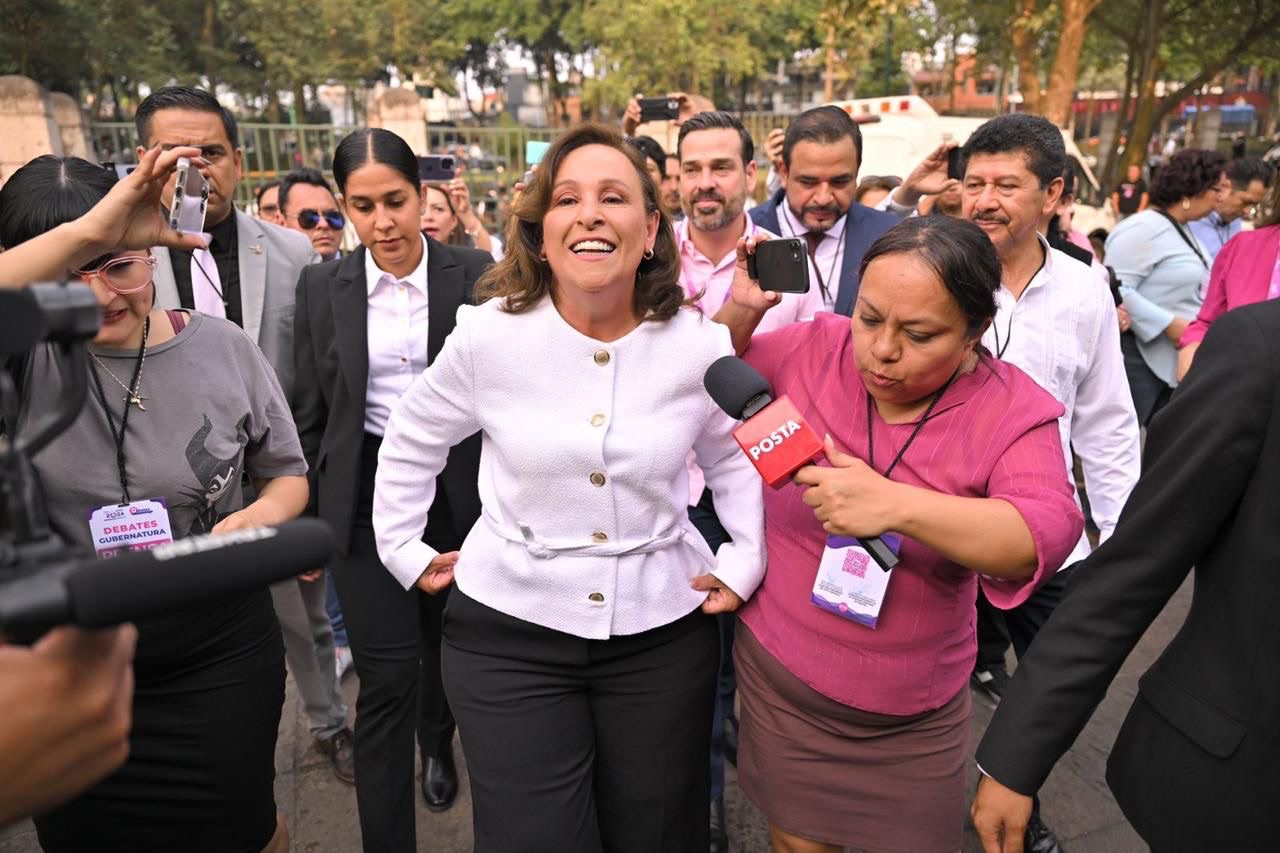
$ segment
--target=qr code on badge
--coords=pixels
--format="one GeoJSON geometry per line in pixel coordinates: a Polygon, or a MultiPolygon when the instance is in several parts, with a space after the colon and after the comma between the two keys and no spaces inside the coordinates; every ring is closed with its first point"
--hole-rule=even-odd
{"type": "Polygon", "coordinates": [[[865,578],[867,567],[870,561],[870,557],[864,552],[850,548],[846,555],[842,567],[842,571],[858,578],[865,578]]]}

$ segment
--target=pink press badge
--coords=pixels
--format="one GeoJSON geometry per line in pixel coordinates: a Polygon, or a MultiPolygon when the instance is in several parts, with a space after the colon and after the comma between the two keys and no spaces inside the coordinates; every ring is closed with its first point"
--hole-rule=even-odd
{"type": "Polygon", "coordinates": [[[99,558],[110,558],[128,552],[145,550],[174,541],[165,498],[153,498],[100,507],[91,511],[89,515],[89,526],[94,547],[99,558]]]}
{"type": "MultiPolygon", "coordinates": [[[[874,558],[852,537],[829,535],[816,575],[811,595],[811,603],[838,616],[874,629],[877,625],[879,614],[885,598],[892,572],[881,568],[874,558]]],[[[884,533],[880,537],[895,555],[899,553],[902,537],[892,533],[884,533]]]]}

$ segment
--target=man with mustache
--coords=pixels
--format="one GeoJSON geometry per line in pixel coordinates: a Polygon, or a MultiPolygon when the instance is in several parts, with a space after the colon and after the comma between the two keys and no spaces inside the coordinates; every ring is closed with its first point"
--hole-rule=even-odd
{"type": "Polygon", "coordinates": [[[856,297],[861,259],[870,245],[899,220],[894,215],[871,209],[854,201],[861,158],[862,140],[858,126],[840,107],[822,106],[804,112],[788,126],[783,142],[779,175],[784,186],[764,204],[751,210],[751,218],[758,226],[785,237],[805,238],[810,258],[810,280],[816,284],[826,310],[851,317],[856,297]]]}
{"type": "MultiPolygon", "coordinates": [[[[1060,129],[1042,117],[1019,113],[999,116],[981,125],[965,143],[965,174],[961,186],[963,215],[983,229],[995,245],[1002,265],[1002,287],[997,293],[997,315],[981,341],[992,354],[1021,368],[1066,407],[1058,423],[1068,472],[1072,470],[1071,449],[1080,457],[1092,515],[1103,542],[1109,538],[1140,472],[1140,434],[1123,364],[1116,308],[1109,289],[1091,267],[1051,247],[1039,230],[1042,219],[1057,211],[1063,193],[1067,156],[1060,129]]],[[[1084,535],[1060,571],[1019,607],[1001,614],[1019,660],[1062,598],[1074,566],[1091,552],[1089,541],[1084,535]]],[[[947,144],[930,154],[895,193],[890,210],[905,216],[920,196],[921,186],[939,186],[946,182],[947,144]]],[[[984,623],[979,619],[979,658],[972,682],[998,702],[1009,679],[1001,651],[995,660],[983,659],[984,623]]],[[[1054,853],[1062,848],[1039,816],[1038,799],[1025,836],[1025,848],[1034,853],[1054,853]]]]}
{"type": "MultiPolygon", "coordinates": [[[[673,225],[681,259],[683,288],[709,318],[729,299],[736,263],[736,248],[738,240],[764,233],[744,212],[748,192],[755,184],[754,142],[739,120],[727,112],[705,111],[686,119],[679,130],[678,144],[680,201],[686,217],[673,225]]],[[[721,663],[712,740],[711,771],[712,778],[711,853],[728,850],[723,801],[725,745],[730,759],[736,761],[736,721],[733,710],[736,689],[732,661],[733,615],[723,614],[717,617],[721,632],[721,663]]],[[[710,490],[705,488],[702,473],[691,460],[689,464],[690,490],[690,517],[713,551],[730,539],[715,513],[710,490]]],[[[813,285],[807,294],[784,294],[780,303],[765,314],[757,333],[811,318],[823,307],[819,289],[813,285]]]]}

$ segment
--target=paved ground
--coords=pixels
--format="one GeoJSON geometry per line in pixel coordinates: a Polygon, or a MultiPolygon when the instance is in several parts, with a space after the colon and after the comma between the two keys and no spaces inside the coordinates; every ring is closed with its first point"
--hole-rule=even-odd
{"type": "MultiPolygon", "coordinates": [[[[1073,748],[1058,765],[1042,793],[1044,817],[1071,853],[1122,853],[1147,850],[1122,817],[1103,780],[1105,758],[1124,715],[1135,695],[1137,679],[1181,625],[1190,603],[1191,583],[1186,582],[1128,660],[1099,710],[1073,748]]],[[[292,834],[294,851],[309,853],[358,853],[360,848],[354,789],[337,781],[330,773],[324,759],[315,752],[290,681],[277,752],[277,802],[286,814],[292,834]]],[[[430,814],[419,802],[418,821],[419,850],[443,853],[462,853],[471,849],[470,806],[463,764],[464,788],[455,807],[445,814],[430,814]]],[[[733,850],[754,853],[768,851],[764,819],[741,795],[730,767],[727,804],[733,850]]],[[[30,824],[22,824],[0,833],[0,853],[23,853],[38,850],[30,824]]],[[[975,695],[973,719],[975,742],[990,721],[991,705],[975,695]]],[[[971,828],[966,835],[965,851],[981,851],[971,828]]],[[[354,705],[355,681],[352,677],[344,686],[354,705]]],[[[970,769],[970,794],[976,784],[976,769],[970,769]]]]}

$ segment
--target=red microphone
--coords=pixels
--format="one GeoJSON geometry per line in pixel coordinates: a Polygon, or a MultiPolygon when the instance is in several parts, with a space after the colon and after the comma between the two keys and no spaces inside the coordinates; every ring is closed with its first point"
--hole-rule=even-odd
{"type": "MultiPolygon", "coordinates": [[[[747,363],[733,356],[724,356],[712,363],[704,375],[704,388],[725,414],[744,423],[734,431],[734,437],[765,481],[773,488],[780,488],[801,468],[824,456],[824,444],[786,395],[774,399],[768,381],[747,363]]],[[[898,557],[878,536],[867,539],[858,538],[859,542],[886,572],[897,565],[898,557]]]]}

